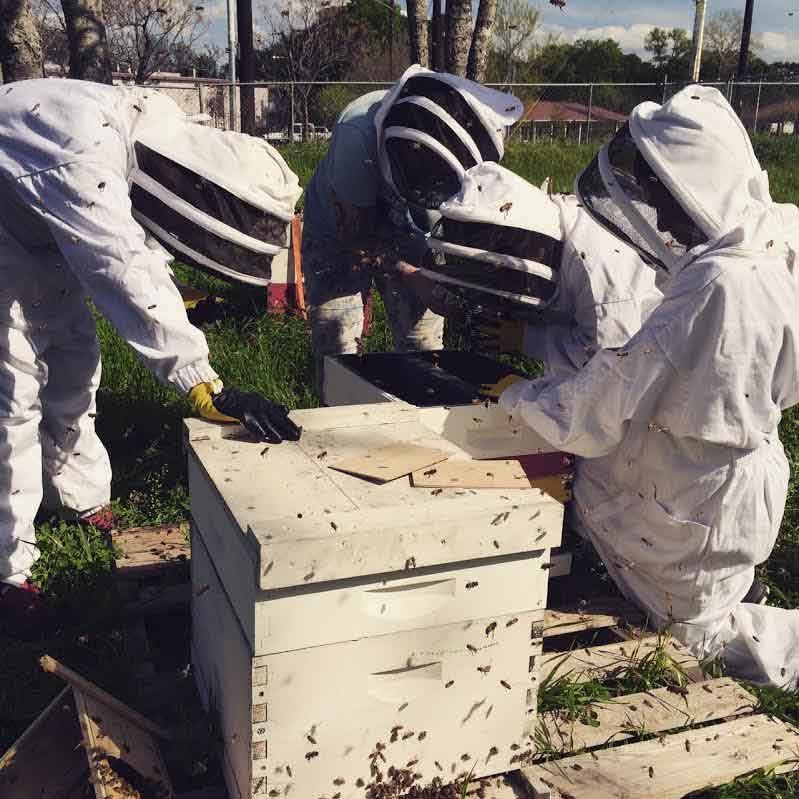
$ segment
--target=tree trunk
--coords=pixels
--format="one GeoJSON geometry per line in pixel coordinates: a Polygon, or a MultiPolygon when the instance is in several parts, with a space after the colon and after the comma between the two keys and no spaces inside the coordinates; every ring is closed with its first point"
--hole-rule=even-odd
{"type": "Polygon", "coordinates": [[[430,48],[431,58],[430,68],[437,71],[443,71],[445,66],[444,49],[445,34],[444,17],[442,6],[442,0],[433,0],[432,6],[431,39],[432,39],[430,48]]]}
{"type": "Polygon", "coordinates": [[[446,23],[447,27],[446,48],[446,71],[460,76],[465,76],[471,43],[472,27],[471,0],[447,0],[447,16],[446,23]]]}
{"type": "Polygon", "coordinates": [[[70,77],[80,79],[112,84],[112,69],[107,44],[102,0],[61,0],[66,24],[70,53],[70,77]]]}
{"type": "Polygon", "coordinates": [[[0,64],[2,68],[3,82],[9,83],[14,81],[42,77],[42,52],[39,32],[28,0],[0,0],[0,64]]]}
{"type": "Polygon", "coordinates": [[[429,65],[428,48],[427,9],[426,0],[407,0],[408,29],[409,35],[410,59],[413,63],[426,67],[429,65]]]}
{"type": "Polygon", "coordinates": [[[497,9],[497,0],[480,0],[478,12],[468,60],[467,78],[481,83],[485,80],[488,58],[497,9]]]}

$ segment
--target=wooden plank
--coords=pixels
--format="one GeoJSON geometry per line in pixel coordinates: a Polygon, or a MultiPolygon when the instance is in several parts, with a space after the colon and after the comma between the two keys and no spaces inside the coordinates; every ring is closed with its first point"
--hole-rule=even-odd
{"type": "Polygon", "coordinates": [[[562,795],[583,799],[678,799],[694,791],[724,784],[739,776],[760,768],[782,767],[786,770],[795,769],[795,753],[799,744],[799,731],[784,722],[762,715],[737,718],[728,722],[660,737],[656,739],[597,751],[522,769],[522,773],[557,789],[562,795]]]}
{"type": "Polygon", "coordinates": [[[421,469],[412,473],[413,486],[420,488],[452,488],[477,489],[494,488],[514,490],[541,488],[559,501],[564,502],[572,496],[567,486],[570,478],[565,475],[552,474],[543,476],[530,476],[520,459],[494,460],[460,460],[452,459],[428,469],[421,469]]]}
{"type": "Polygon", "coordinates": [[[550,579],[559,577],[568,576],[571,572],[573,556],[571,552],[559,547],[550,550],[550,564],[549,575],[550,579]]]}
{"type": "Polygon", "coordinates": [[[161,575],[173,570],[178,571],[186,568],[186,563],[190,557],[190,546],[185,532],[181,526],[171,525],[136,528],[112,532],[112,541],[119,554],[115,563],[115,576],[118,581],[137,580],[152,576],[161,575]]]}
{"type": "Polygon", "coordinates": [[[123,799],[129,795],[119,784],[119,777],[145,796],[149,793],[162,799],[171,799],[174,795],[160,751],[153,737],[141,726],[96,697],[72,686],[92,766],[92,772],[95,779],[95,791],[98,799],[123,799]]]}
{"type": "Polygon", "coordinates": [[[50,656],[46,655],[39,660],[42,669],[46,672],[55,674],[76,689],[93,698],[102,702],[124,717],[152,734],[168,740],[172,738],[169,732],[155,724],[96,685],[62,664],[50,656]]]}
{"type": "Polygon", "coordinates": [[[619,697],[615,699],[588,705],[585,710],[595,719],[597,727],[578,721],[569,721],[556,711],[539,716],[537,725],[539,736],[557,751],[568,752],[604,745],[648,733],[656,733],[687,727],[703,722],[754,713],[759,701],[738,684],[727,677],[689,685],[683,695],[665,688],[619,697]]]}
{"type": "Polygon", "coordinates": [[[58,799],[63,796],[68,796],[78,786],[85,785],[88,778],[89,766],[85,751],[80,747],[81,733],[71,688],[66,686],[0,759],[0,796],[16,799],[58,799]]]}
{"type": "Polygon", "coordinates": [[[346,458],[330,465],[329,468],[380,482],[388,482],[441,462],[450,457],[451,452],[403,442],[393,444],[366,452],[351,458],[346,458]]]}
{"type": "MultiPolygon", "coordinates": [[[[641,659],[652,653],[658,645],[658,638],[653,636],[635,641],[626,641],[605,645],[576,649],[566,653],[556,652],[543,655],[540,668],[540,676],[543,681],[554,672],[555,678],[568,675],[571,681],[581,682],[596,678],[600,679],[605,678],[608,674],[630,662],[631,658],[641,659]]],[[[665,651],[690,680],[695,681],[704,679],[700,663],[683,645],[670,638],[663,646],[665,651]]]]}
{"type": "Polygon", "coordinates": [[[641,613],[622,598],[606,597],[572,606],[548,609],[546,614],[544,636],[548,637],[580,632],[587,630],[611,627],[619,624],[620,619],[635,622],[640,621],[641,613]]]}

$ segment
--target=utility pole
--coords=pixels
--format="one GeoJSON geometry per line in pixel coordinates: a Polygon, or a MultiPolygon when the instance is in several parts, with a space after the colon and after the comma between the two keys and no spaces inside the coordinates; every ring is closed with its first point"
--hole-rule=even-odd
{"type": "Polygon", "coordinates": [[[237,41],[236,0],[227,0],[228,49],[229,60],[228,69],[228,79],[230,83],[229,92],[229,111],[230,121],[229,125],[231,130],[237,130],[237,100],[236,77],[237,41]]]}
{"type": "Polygon", "coordinates": [[[746,74],[748,63],[754,0],[746,0],[739,58],[736,79],[741,82],[746,74]]]}
{"type": "Polygon", "coordinates": [[[695,83],[699,81],[700,75],[703,45],[706,10],[706,0],[695,0],[695,13],[693,37],[693,48],[690,80],[695,83]]]}
{"type": "MultiPolygon", "coordinates": [[[[237,0],[237,22],[239,45],[239,57],[240,61],[239,78],[240,83],[251,84],[255,81],[255,67],[253,33],[252,0],[237,0]]],[[[240,86],[241,122],[241,131],[253,136],[255,132],[255,91],[252,85],[240,86]]]]}

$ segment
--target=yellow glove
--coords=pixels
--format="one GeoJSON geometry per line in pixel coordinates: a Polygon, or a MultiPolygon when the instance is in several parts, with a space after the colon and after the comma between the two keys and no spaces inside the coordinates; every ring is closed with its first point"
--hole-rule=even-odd
{"type": "Polygon", "coordinates": [[[485,397],[491,399],[498,400],[503,392],[512,385],[525,379],[517,374],[509,374],[492,384],[482,384],[480,394],[485,397]]]}
{"type": "Polygon", "coordinates": [[[192,388],[188,395],[188,399],[196,413],[203,418],[217,422],[223,422],[236,423],[240,420],[220,413],[213,404],[213,397],[221,391],[223,387],[221,379],[210,382],[201,383],[192,388]]]}
{"type": "Polygon", "coordinates": [[[514,320],[503,320],[496,322],[484,322],[478,325],[477,332],[477,344],[481,352],[488,354],[513,353],[522,352],[526,325],[522,322],[514,320]]]}
{"type": "Polygon", "coordinates": [[[200,303],[209,299],[208,292],[180,284],[176,284],[184,303],[184,308],[188,310],[194,308],[200,303]]]}

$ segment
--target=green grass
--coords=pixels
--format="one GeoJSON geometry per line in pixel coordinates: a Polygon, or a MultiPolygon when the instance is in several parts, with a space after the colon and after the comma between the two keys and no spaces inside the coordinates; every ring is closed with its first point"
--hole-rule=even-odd
{"type": "MultiPolygon", "coordinates": [[[[0,638],[0,752],[11,742],[60,688],[60,681],[40,672],[36,660],[44,651],[60,658],[125,699],[132,695],[129,665],[122,650],[117,601],[110,586],[111,552],[102,536],[43,516],[36,525],[42,554],[34,576],[65,611],[62,629],[44,640],[24,642],[0,638]]],[[[114,471],[113,502],[122,526],[183,521],[189,513],[185,469],[181,445],[181,419],[190,411],[185,401],[150,375],[103,319],[97,323],[104,356],[103,382],[98,397],[98,429],[109,450],[114,471]]],[[[226,296],[230,317],[206,329],[213,364],[228,384],[259,391],[292,407],[314,407],[319,401],[312,387],[310,340],[306,324],[296,317],[264,315],[264,291],[230,285],[179,267],[178,277],[226,296]]],[[[786,414],[780,431],[793,471],[783,529],[773,556],[760,572],[772,588],[775,602],[786,607],[799,607],[799,414],[796,410],[786,414]]],[[[542,687],[541,707],[579,714],[589,701],[678,679],[666,662],[650,661],[630,665],[607,682],[575,684],[560,674],[542,687]]],[[[599,143],[577,147],[556,142],[531,145],[510,143],[504,164],[537,185],[550,175],[557,190],[570,192],[575,174],[592,156],[599,143]]],[[[799,203],[799,137],[759,138],[754,145],[768,172],[775,201],[799,203]]],[[[794,779],[757,774],[707,795],[717,799],[797,796],[794,779]]],[[[765,711],[799,724],[799,695],[770,689],[756,689],[765,711]]],[[[305,186],[327,144],[318,143],[284,147],[285,155],[305,186]]],[[[381,302],[376,302],[372,333],[364,345],[367,351],[389,349],[391,340],[381,302]]]]}

